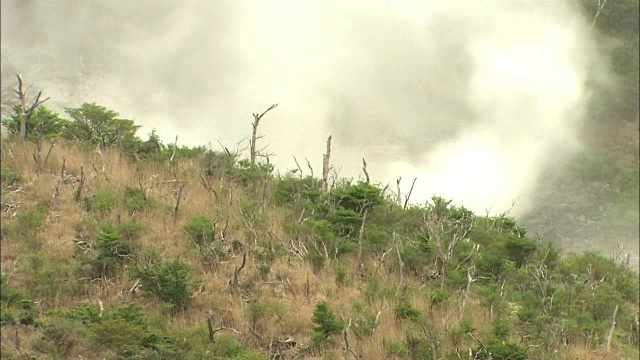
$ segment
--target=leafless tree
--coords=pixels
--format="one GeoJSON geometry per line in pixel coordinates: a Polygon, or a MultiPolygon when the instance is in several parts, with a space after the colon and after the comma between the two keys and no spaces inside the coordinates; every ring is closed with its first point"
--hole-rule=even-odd
{"type": "Polygon", "coordinates": [[[262,149],[258,150],[256,146],[257,139],[264,137],[262,136],[258,136],[257,131],[261,120],[264,115],[271,110],[277,107],[278,105],[277,103],[272,105],[268,108],[261,114],[255,113],[253,114],[254,120],[252,124],[252,135],[250,143],[250,161],[251,167],[255,167],[256,162],[256,158],[266,149],[266,147],[262,149]]]}
{"type": "Polygon", "coordinates": [[[32,100],[31,105],[27,106],[27,93],[24,87],[22,76],[20,74],[16,75],[18,82],[18,89],[14,89],[14,91],[17,95],[19,100],[19,105],[20,135],[21,138],[26,139],[27,137],[27,121],[37,108],[39,106],[43,103],[50,99],[48,97],[41,100],[42,92],[43,91],[39,91],[34,99],[32,100]]]}

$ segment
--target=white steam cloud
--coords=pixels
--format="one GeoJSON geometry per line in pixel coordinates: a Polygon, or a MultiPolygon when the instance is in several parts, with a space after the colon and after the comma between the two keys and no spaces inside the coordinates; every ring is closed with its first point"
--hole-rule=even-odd
{"type": "Polygon", "coordinates": [[[58,102],[58,108],[94,101],[114,109],[143,125],[146,132],[155,127],[166,142],[179,133],[181,143],[199,145],[218,140],[230,145],[250,133],[251,112],[260,112],[276,101],[281,105],[265,117],[260,131],[267,136],[262,140],[277,156],[271,159],[281,170],[294,167],[292,155],[309,158],[318,171],[326,137],[332,133],[334,140],[333,161],[342,176],[360,176],[361,158],[366,158],[373,179],[387,183],[402,175],[405,191],[414,175],[418,177],[412,199],[422,202],[436,193],[476,211],[505,212],[516,200],[515,214],[525,212],[543,170],[561,158],[570,156],[579,145],[574,131],[581,122],[588,97],[585,86],[587,75],[598,62],[586,21],[565,1],[490,0],[479,2],[456,0],[390,2],[386,1],[283,0],[263,1],[192,1],[146,0],[136,1],[2,0],[2,87],[13,86],[12,76],[18,72],[58,102]]]}

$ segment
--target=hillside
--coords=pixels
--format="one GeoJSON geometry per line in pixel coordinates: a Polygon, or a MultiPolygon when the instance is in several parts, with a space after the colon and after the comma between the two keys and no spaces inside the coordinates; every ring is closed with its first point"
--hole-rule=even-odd
{"type": "Polygon", "coordinates": [[[560,255],[552,244],[533,239],[509,216],[488,217],[474,214],[463,207],[438,198],[423,206],[406,206],[392,192],[365,181],[353,183],[330,176],[325,192],[321,180],[299,170],[274,175],[272,165],[258,160],[255,166],[230,150],[163,146],[152,133],[146,142],[119,132],[118,145],[97,151],[78,119],[87,120],[103,131],[124,127],[105,108],[85,106],[67,111],[77,116],[60,128],[54,145],[38,136],[25,143],[13,136],[2,139],[2,359],[356,359],[454,359],[470,357],[500,359],[629,359],[638,358],[638,277],[621,258],[613,259],[591,252],[560,255]]]}

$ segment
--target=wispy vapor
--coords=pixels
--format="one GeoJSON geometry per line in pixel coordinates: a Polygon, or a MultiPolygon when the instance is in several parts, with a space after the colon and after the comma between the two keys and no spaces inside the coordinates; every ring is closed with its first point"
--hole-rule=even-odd
{"type": "Polygon", "coordinates": [[[251,115],[278,101],[281,105],[265,117],[261,130],[276,157],[272,159],[282,169],[293,167],[292,155],[309,158],[319,168],[326,135],[334,135],[334,162],[345,176],[359,176],[362,156],[367,159],[373,179],[386,182],[418,176],[414,199],[422,202],[436,192],[476,211],[504,211],[517,199],[516,211],[527,211],[528,201],[543,170],[559,158],[570,156],[579,146],[575,132],[590,94],[585,89],[586,77],[598,62],[590,37],[588,24],[567,2],[557,1],[383,1],[185,1],[46,1],[2,0],[2,79],[5,87],[17,71],[56,100],[59,107],[95,100],[144,125],[146,131],[155,126],[166,141],[179,133],[181,141],[194,145],[217,140],[230,144],[250,133],[251,115]]]}

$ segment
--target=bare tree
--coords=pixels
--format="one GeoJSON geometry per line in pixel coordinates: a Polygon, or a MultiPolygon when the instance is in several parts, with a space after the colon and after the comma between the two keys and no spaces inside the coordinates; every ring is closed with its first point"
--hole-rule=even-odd
{"type": "Polygon", "coordinates": [[[436,275],[441,277],[443,287],[449,263],[453,257],[458,242],[466,237],[473,227],[473,217],[469,214],[465,214],[459,219],[451,219],[446,213],[447,209],[439,209],[443,206],[447,206],[447,202],[441,203],[436,202],[433,207],[423,215],[423,223],[431,238],[435,242],[436,248],[436,275]]]}
{"type": "Polygon", "coordinates": [[[329,187],[328,184],[328,180],[330,168],[330,164],[331,144],[332,136],[330,135],[327,140],[326,152],[323,156],[323,160],[322,181],[322,192],[327,192],[329,187]]]}
{"type": "Polygon", "coordinates": [[[253,113],[254,121],[252,124],[252,135],[250,143],[250,161],[251,167],[255,167],[256,162],[256,158],[260,153],[266,149],[266,148],[259,150],[256,149],[256,143],[257,139],[264,137],[262,136],[258,136],[257,131],[260,121],[265,114],[279,105],[276,103],[267,108],[262,114],[253,113]]]}
{"type": "Polygon", "coordinates": [[[367,170],[367,164],[365,159],[364,158],[362,159],[363,165],[363,172],[365,176],[366,183],[368,183],[370,182],[370,178],[369,174],[367,170]]]}
{"type": "Polygon", "coordinates": [[[41,101],[42,91],[39,91],[29,107],[27,107],[27,95],[26,90],[24,87],[22,76],[18,74],[16,75],[18,82],[18,89],[13,91],[17,94],[19,101],[19,106],[20,134],[20,138],[27,139],[27,121],[37,108],[39,106],[43,103],[50,99],[48,97],[42,100],[41,101]]]}
{"type": "Polygon", "coordinates": [[[614,331],[616,324],[616,317],[619,307],[617,303],[613,311],[611,319],[611,323],[610,328],[607,335],[606,346],[606,351],[608,352],[610,351],[612,339],[614,331]]]}

